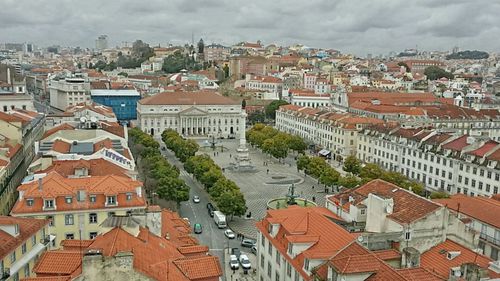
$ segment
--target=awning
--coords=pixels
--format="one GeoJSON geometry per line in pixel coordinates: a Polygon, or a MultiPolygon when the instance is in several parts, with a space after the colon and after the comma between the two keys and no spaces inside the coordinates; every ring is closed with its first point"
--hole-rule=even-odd
{"type": "Polygon", "coordinates": [[[323,156],[327,156],[332,153],[331,152],[331,151],[324,149],[323,149],[318,152],[318,153],[323,156]]]}

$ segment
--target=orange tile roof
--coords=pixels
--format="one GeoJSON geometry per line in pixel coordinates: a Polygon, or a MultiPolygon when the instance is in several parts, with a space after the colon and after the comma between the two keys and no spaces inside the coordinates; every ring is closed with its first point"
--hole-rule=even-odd
{"type": "Polygon", "coordinates": [[[258,230],[268,238],[277,250],[281,252],[282,256],[290,262],[295,269],[300,273],[305,280],[311,280],[311,276],[307,275],[303,270],[303,263],[305,258],[318,259],[326,259],[353,241],[355,237],[341,227],[330,220],[330,217],[341,221],[342,219],[323,207],[311,207],[305,208],[296,206],[292,206],[286,209],[274,210],[269,210],[265,218],[256,224],[258,230]],[[298,237],[302,235],[309,237],[316,236],[311,246],[293,258],[287,254],[288,240],[289,235],[298,237]],[[271,219],[271,221],[277,220],[281,221],[279,230],[274,238],[270,236],[267,230],[271,219]]]}
{"type": "Polygon", "coordinates": [[[500,214],[500,201],[491,198],[481,197],[483,196],[472,197],[461,194],[457,194],[450,197],[451,198],[441,199],[434,199],[432,200],[443,205],[450,209],[490,225],[496,228],[500,229],[500,220],[497,215],[500,214]]]}
{"type": "Polygon", "coordinates": [[[60,153],[69,153],[71,148],[71,144],[61,140],[57,139],[58,140],[55,140],[53,144],[52,149],[53,150],[60,153]]]}
{"type": "MultiPolygon", "coordinates": [[[[477,253],[448,239],[442,243],[437,245],[425,252],[421,256],[421,267],[426,269],[431,272],[433,272],[443,278],[448,278],[449,274],[451,268],[460,266],[466,263],[473,263],[484,269],[488,269],[489,264],[492,260],[485,256],[477,253]],[[451,251],[460,251],[459,255],[451,260],[447,258],[447,253],[451,251]]],[[[491,277],[496,275],[492,272],[490,272],[491,277]]]]}
{"type": "Polygon", "coordinates": [[[72,277],[70,276],[49,276],[45,277],[33,277],[20,279],[23,281],[68,281],[72,279],[72,277]]]}
{"type": "Polygon", "coordinates": [[[55,275],[67,275],[75,277],[81,274],[82,270],[82,256],[81,252],[75,251],[68,251],[63,250],[59,251],[48,251],[43,253],[33,270],[38,276],[55,275]]]}
{"type": "Polygon", "coordinates": [[[54,198],[57,211],[79,210],[100,209],[111,209],[114,207],[127,207],[131,208],[136,207],[146,207],[146,202],[144,196],[139,197],[136,193],[136,187],[142,187],[142,183],[127,177],[122,177],[114,175],[84,177],[82,178],[65,178],[56,172],[52,172],[42,178],[42,189],[40,192],[38,180],[21,185],[16,189],[23,194],[23,198],[34,198],[33,206],[28,206],[26,200],[18,200],[10,213],[14,215],[18,214],[43,212],[43,198],[54,198]],[[96,202],[91,202],[87,199],[82,202],[77,202],[76,197],[78,190],[84,190],[87,195],[96,195],[96,202]],[[115,195],[118,205],[105,207],[106,197],[107,195],[115,195]],[[72,196],[74,201],[70,204],[65,202],[65,196],[72,196]],[[127,192],[132,194],[132,199],[127,201],[126,197],[127,192]]]}
{"type": "Polygon", "coordinates": [[[62,240],[60,244],[63,248],[64,250],[69,251],[79,251],[87,248],[95,241],[93,240],[79,240],[65,239],[67,240],[62,240]]]}
{"type": "Polygon", "coordinates": [[[173,261],[173,262],[185,276],[191,280],[193,280],[218,277],[222,275],[222,270],[220,264],[217,259],[211,256],[204,256],[204,257],[184,259],[180,259],[173,261]]]}
{"type": "Polygon", "coordinates": [[[401,259],[401,253],[395,249],[388,249],[384,250],[372,251],[377,257],[385,261],[399,259],[401,259]]]}
{"type": "Polygon", "coordinates": [[[404,280],[427,281],[442,281],[447,280],[441,277],[440,277],[436,274],[425,269],[426,268],[413,268],[397,269],[396,271],[406,279],[404,280]]]}
{"type": "Polygon", "coordinates": [[[404,93],[382,92],[352,92],[348,94],[348,101],[350,105],[357,101],[361,101],[370,103],[374,100],[379,100],[380,104],[389,105],[406,105],[418,103],[433,103],[438,101],[436,96],[431,93],[404,93]]]}
{"type": "Polygon", "coordinates": [[[48,224],[49,222],[48,220],[25,218],[18,218],[7,216],[0,216],[0,225],[13,225],[17,224],[19,227],[19,236],[12,236],[8,233],[0,229],[0,260],[1,260],[24,243],[26,241],[48,224]]]}
{"type": "Polygon", "coordinates": [[[329,197],[326,199],[339,205],[342,201],[342,205],[348,203],[357,205],[367,198],[370,193],[387,198],[393,198],[394,202],[394,212],[386,217],[400,223],[410,223],[422,218],[440,208],[440,205],[419,196],[407,190],[401,188],[393,184],[380,179],[375,179],[355,189],[348,189],[338,194],[329,197]],[[349,202],[349,197],[353,198],[354,202],[349,202]]]}
{"type": "Polygon", "coordinates": [[[67,177],[74,174],[76,169],[82,167],[86,167],[88,170],[88,176],[97,176],[114,175],[126,177],[128,176],[125,169],[122,168],[104,159],[93,159],[87,160],[81,159],[79,160],[53,160],[52,165],[44,170],[36,171],[36,173],[49,173],[54,171],[64,177],[67,177]]]}
{"type": "Polygon", "coordinates": [[[149,97],[139,100],[138,103],[146,105],[192,105],[196,104],[201,105],[238,105],[238,102],[214,92],[208,91],[198,91],[194,92],[166,92],[162,93],[149,97]]]}

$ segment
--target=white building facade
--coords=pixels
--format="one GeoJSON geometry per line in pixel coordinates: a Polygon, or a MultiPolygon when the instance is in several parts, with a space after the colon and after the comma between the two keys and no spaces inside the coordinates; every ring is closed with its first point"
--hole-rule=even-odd
{"type": "Polygon", "coordinates": [[[79,77],[66,77],[68,78],[57,80],[51,80],[49,85],[50,97],[50,106],[64,111],[67,107],[81,103],[90,101],[90,83],[86,79],[79,77]]]}
{"type": "Polygon", "coordinates": [[[220,138],[228,138],[237,136],[241,122],[245,122],[245,115],[240,103],[222,96],[215,92],[168,92],[162,93],[140,100],[137,106],[137,112],[138,124],[142,130],[155,136],[159,136],[165,129],[173,129],[185,136],[212,136],[220,138]]]}

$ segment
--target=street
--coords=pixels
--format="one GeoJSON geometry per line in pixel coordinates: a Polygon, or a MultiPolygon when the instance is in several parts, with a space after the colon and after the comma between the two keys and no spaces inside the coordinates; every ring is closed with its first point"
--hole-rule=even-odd
{"type": "MultiPolygon", "coordinates": [[[[224,229],[219,229],[215,224],[214,220],[209,214],[206,206],[208,202],[211,202],[207,193],[203,188],[203,186],[184,170],[183,165],[175,156],[173,152],[169,150],[161,150],[161,152],[168,160],[172,164],[179,168],[180,172],[180,176],[190,188],[190,200],[181,203],[180,209],[178,211],[181,217],[188,218],[192,227],[193,227],[195,223],[200,223],[202,226],[202,234],[195,234],[192,231],[192,236],[197,238],[200,244],[208,246],[212,255],[219,257],[223,272],[228,262],[225,260],[224,253],[224,249],[236,247],[241,249],[241,251],[246,251],[250,252],[250,248],[244,248],[240,246],[241,241],[236,238],[234,239],[228,239],[224,234],[224,229]],[[194,203],[192,199],[194,195],[198,195],[200,198],[200,203],[194,203]]],[[[254,254],[248,253],[249,256],[254,254]]],[[[256,266],[254,263],[252,266],[256,266]]]]}

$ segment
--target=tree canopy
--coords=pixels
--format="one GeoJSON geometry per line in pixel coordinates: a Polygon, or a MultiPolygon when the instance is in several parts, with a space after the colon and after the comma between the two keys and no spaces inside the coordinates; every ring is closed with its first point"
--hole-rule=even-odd
{"type": "Polygon", "coordinates": [[[436,80],[444,77],[449,79],[453,79],[454,77],[455,76],[451,73],[437,66],[429,66],[424,70],[424,74],[426,75],[428,80],[436,80]]]}
{"type": "Polygon", "coordinates": [[[475,50],[471,51],[472,50],[467,50],[465,51],[461,51],[447,55],[446,58],[447,60],[456,59],[485,59],[489,58],[489,54],[487,52],[475,50]]]}
{"type": "Polygon", "coordinates": [[[249,142],[250,143],[262,149],[262,151],[269,154],[278,159],[282,159],[288,157],[288,151],[291,150],[301,153],[308,147],[300,137],[289,134],[288,133],[280,132],[272,127],[260,123],[256,123],[251,129],[247,131],[246,135],[249,142]]]}
{"type": "Polygon", "coordinates": [[[277,100],[273,101],[268,105],[265,108],[265,113],[267,118],[274,120],[276,117],[276,111],[281,105],[285,105],[289,104],[289,103],[283,100],[277,100]]]}

